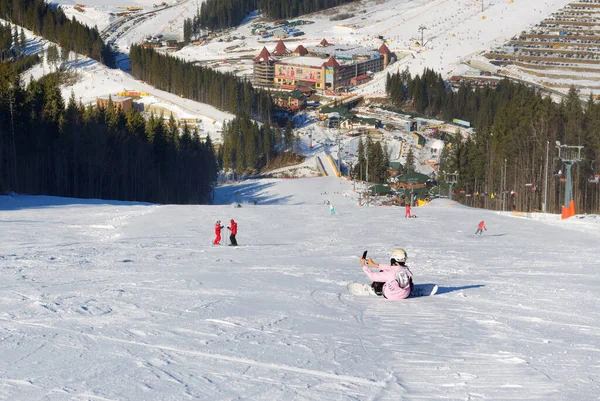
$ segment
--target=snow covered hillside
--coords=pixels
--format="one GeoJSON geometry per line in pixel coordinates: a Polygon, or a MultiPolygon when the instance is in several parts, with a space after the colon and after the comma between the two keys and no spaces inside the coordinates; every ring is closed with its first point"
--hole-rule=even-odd
{"type": "MultiPolygon", "coordinates": [[[[402,59],[376,75],[372,81],[360,86],[356,91],[362,94],[378,94],[384,91],[386,73],[409,69],[412,74],[420,74],[427,66],[448,77],[469,72],[480,73],[467,65],[468,60],[490,50],[537,23],[567,4],[569,0],[490,0],[483,2],[471,0],[376,0],[362,2],[302,17],[313,22],[302,27],[305,34],[289,42],[289,46],[312,46],[324,39],[339,44],[358,44],[378,48],[382,36],[391,50],[402,59]],[[353,15],[339,22],[330,20],[337,14],[353,15]]],[[[125,5],[116,0],[90,0],[79,4],[85,7],[75,7],[73,0],[60,0],[52,3],[60,4],[65,14],[91,26],[97,26],[108,42],[113,41],[120,54],[117,59],[120,64],[127,65],[126,57],[131,45],[154,35],[160,35],[164,38],[182,40],[183,20],[193,16],[201,2],[181,1],[167,1],[164,8],[153,7],[160,2],[137,0],[129,5],[140,7],[139,16],[116,17],[125,5]]],[[[213,136],[220,130],[223,121],[233,117],[216,109],[152,89],[147,85],[117,71],[109,71],[94,61],[80,56],[79,61],[70,63],[69,68],[78,73],[80,78],[77,84],[64,88],[63,94],[66,100],[72,93],[85,104],[94,103],[95,98],[128,90],[147,92],[157,97],[163,105],[172,105],[206,120],[202,129],[213,136]]],[[[246,23],[226,35],[201,46],[190,45],[173,54],[178,57],[199,62],[225,72],[233,72],[241,76],[252,76],[252,64],[248,58],[256,56],[264,46],[273,51],[277,39],[264,40],[251,33],[251,24],[257,18],[250,18],[246,23]]],[[[50,70],[46,62],[27,74],[25,82],[50,70]]],[[[34,41],[28,52],[44,51],[45,42],[34,41]]]]}
{"type": "Polygon", "coordinates": [[[218,188],[215,206],[175,206],[14,195],[0,198],[0,400],[233,400],[597,400],[600,387],[598,376],[600,365],[600,315],[598,261],[600,218],[585,215],[564,222],[554,215],[534,220],[467,208],[446,200],[415,209],[418,219],[403,219],[400,207],[359,207],[350,182],[331,177],[305,179],[249,181],[218,188]],[[405,247],[417,283],[437,282],[440,288],[436,296],[398,301],[353,298],[346,291],[347,282],[366,282],[358,259],[365,249],[376,262],[385,262],[394,247],[405,247]],[[212,246],[214,222],[219,218],[226,226],[232,217],[239,223],[238,247],[212,246]],[[478,222],[484,219],[488,229],[481,237],[473,235],[478,222]],[[338,214],[331,217],[325,199],[333,203],[338,214]]]}

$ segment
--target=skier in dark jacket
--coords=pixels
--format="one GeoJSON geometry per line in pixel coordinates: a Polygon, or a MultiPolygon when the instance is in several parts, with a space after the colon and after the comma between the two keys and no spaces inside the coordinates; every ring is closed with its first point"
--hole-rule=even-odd
{"type": "Polygon", "coordinates": [[[230,242],[232,246],[237,246],[236,233],[237,235],[237,223],[233,220],[235,219],[231,219],[230,221],[230,225],[231,226],[227,227],[230,232],[230,242]]]}

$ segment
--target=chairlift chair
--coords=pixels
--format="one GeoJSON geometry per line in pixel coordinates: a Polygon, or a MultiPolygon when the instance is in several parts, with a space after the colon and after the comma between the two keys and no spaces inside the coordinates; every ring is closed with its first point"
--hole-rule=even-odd
{"type": "Polygon", "coordinates": [[[594,159],[591,163],[592,176],[588,180],[589,184],[590,183],[598,184],[600,181],[600,174],[596,174],[594,167],[595,160],[594,159]]]}

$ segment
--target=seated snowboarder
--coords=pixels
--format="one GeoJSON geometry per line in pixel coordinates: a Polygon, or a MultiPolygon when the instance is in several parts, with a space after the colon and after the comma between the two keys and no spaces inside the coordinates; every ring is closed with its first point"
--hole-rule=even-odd
{"type": "Polygon", "coordinates": [[[393,300],[406,299],[410,294],[413,287],[412,273],[405,264],[407,257],[406,251],[398,247],[392,252],[390,264],[377,264],[370,258],[365,259],[361,257],[361,262],[362,268],[365,273],[373,282],[371,286],[377,295],[382,295],[384,298],[393,300]],[[373,271],[368,267],[379,268],[378,272],[373,271]]]}

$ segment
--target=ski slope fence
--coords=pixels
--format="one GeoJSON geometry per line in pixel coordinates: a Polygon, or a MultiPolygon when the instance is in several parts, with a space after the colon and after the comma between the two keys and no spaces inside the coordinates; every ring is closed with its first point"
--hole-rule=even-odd
{"type": "Polygon", "coordinates": [[[331,164],[337,178],[341,176],[341,174],[338,169],[331,155],[327,155],[328,159],[331,164]]]}
{"type": "Polygon", "coordinates": [[[319,156],[315,156],[317,167],[317,168],[322,175],[323,176],[327,176],[327,173],[320,157],[319,156]]]}

